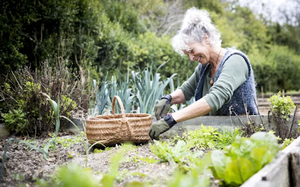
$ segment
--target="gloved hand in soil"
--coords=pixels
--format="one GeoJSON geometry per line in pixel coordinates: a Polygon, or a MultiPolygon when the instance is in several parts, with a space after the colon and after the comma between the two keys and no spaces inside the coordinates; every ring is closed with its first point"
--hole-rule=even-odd
{"type": "Polygon", "coordinates": [[[156,122],[152,122],[152,124],[149,131],[149,135],[151,138],[152,139],[159,140],[159,135],[167,131],[177,123],[173,118],[171,114],[168,114],[162,119],[156,122]]]}
{"type": "Polygon", "coordinates": [[[155,116],[157,120],[159,120],[164,117],[166,116],[170,109],[171,104],[170,104],[172,99],[171,95],[164,95],[158,103],[159,104],[155,105],[155,116]]]}

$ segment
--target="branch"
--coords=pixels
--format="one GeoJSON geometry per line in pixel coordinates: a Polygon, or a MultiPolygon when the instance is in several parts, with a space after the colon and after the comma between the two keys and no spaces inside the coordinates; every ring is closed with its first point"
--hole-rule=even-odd
{"type": "Polygon", "coordinates": [[[261,116],[260,113],[258,106],[257,101],[253,95],[253,97],[254,101],[259,115],[261,122],[262,126],[263,125],[263,121],[261,116]]]}
{"type": "Polygon", "coordinates": [[[296,115],[296,113],[298,109],[298,105],[297,104],[295,109],[293,118],[292,123],[290,126],[290,128],[288,132],[288,133],[285,138],[290,138],[291,132],[295,121],[296,115]]]}
{"type": "Polygon", "coordinates": [[[167,21],[169,14],[169,12],[167,12],[165,17],[164,18],[163,22],[162,22],[156,30],[156,33],[161,29],[164,24],[165,26],[165,24],[167,21]]]}
{"type": "Polygon", "coordinates": [[[165,31],[163,35],[167,35],[170,29],[175,25],[182,22],[180,21],[182,20],[175,22],[169,26],[167,30],[165,31]]]}

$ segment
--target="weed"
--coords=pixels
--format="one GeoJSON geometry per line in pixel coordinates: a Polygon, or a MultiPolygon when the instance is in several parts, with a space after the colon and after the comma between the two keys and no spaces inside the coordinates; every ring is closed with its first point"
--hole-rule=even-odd
{"type": "Polygon", "coordinates": [[[215,138],[216,146],[215,144],[216,149],[222,149],[226,147],[227,146],[231,145],[233,141],[234,141],[237,136],[242,136],[243,134],[243,132],[238,128],[237,128],[230,130],[223,128],[222,129],[218,129],[218,133],[216,137],[215,138]]]}
{"type": "MultiPolygon", "coordinates": [[[[28,145],[32,145],[38,147],[38,142],[34,140],[28,139],[29,140],[24,139],[26,140],[22,140],[22,141],[27,143],[26,146],[29,150],[33,150],[35,149],[31,146],[28,145]]],[[[17,142],[20,144],[22,144],[22,142],[17,142]]]]}
{"type": "Polygon", "coordinates": [[[286,140],[285,138],[282,144],[280,149],[283,150],[284,149],[294,141],[294,139],[293,138],[289,139],[286,138],[286,140]]]}
{"type": "Polygon", "coordinates": [[[110,165],[109,172],[105,174],[103,174],[103,178],[101,180],[101,186],[106,187],[113,187],[113,184],[119,174],[118,170],[120,162],[127,151],[128,152],[131,148],[132,150],[132,146],[130,145],[125,144],[121,146],[116,154],[112,156],[110,165]]]}
{"type": "Polygon", "coordinates": [[[158,162],[160,161],[158,160],[157,160],[152,157],[147,157],[135,156],[137,157],[134,157],[131,159],[135,162],[139,162],[140,161],[145,162],[149,164],[159,163],[158,162]]]}
{"type": "Polygon", "coordinates": [[[202,159],[199,159],[195,162],[195,166],[190,169],[187,173],[182,172],[182,170],[178,169],[174,171],[174,176],[171,180],[167,182],[167,186],[170,187],[195,187],[193,186],[209,187],[210,185],[210,178],[211,174],[208,169],[210,164],[211,164],[210,154],[206,154],[202,159]]]}
{"type": "Polygon", "coordinates": [[[192,152],[185,142],[186,141],[180,140],[173,146],[171,146],[169,142],[164,142],[154,141],[154,144],[150,145],[150,148],[153,153],[164,161],[168,161],[173,167],[178,167],[185,171],[189,170],[189,168],[193,166],[195,162],[203,156],[204,152],[202,151],[196,151],[192,152]]]}
{"type": "Polygon", "coordinates": [[[95,148],[94,151],[94,153],[100,153],[111,150],[112,149],[114,148],[112,147],[105,147],[105,149],[99,149],[95,148]]]}
{"type": "MultiPolygon", "coordinates": [[[[69,147],[75,144],[76,144],[80,143],[84,141],[85,134],[84,132],[80,132],[80,134],[71,138],[57,137],[57,138],[56,142],[64,147],[69,147]]],[[[50,141],[54,141],[55,137],[55,136],[54,132],[52,135],[50,132],[49,136],[53,139],[48,140],[48,142],[50,141]]],[[[48,147],[52,150],[54,149],[54,145],[53,144],[48,147]]]]}
{"type": "Polygon", "coordinates": [[[240,135],[241,137],[242,133],[239,128],[231,130],[223,129],[216,129],[212,127],[211,126],[207,127],[202,124],[200,129],[189,131],[184,132],[182,137],[178,136],[173,136],[173,141],[184,140],[186,143],[188,148],[193,149],[221,149],[229,145],[234,141],[235,137],[239,135],[240,135]]]}
{"type": "Polygon", "coordinates": [[[187,145],[189,148],[193,148],[200,149],[198,148],[205,149],[214,149],[216,144],[215,140],[219,133],[218,134],[217,129],[215,129],[210,126],[211,127],[206,127],[202,124],[201,123],[201,128],[196,130],[190,131],[186,131],[188,132],[184,133],[183,138],[187,143],[187,145]]]}
{"type": "Polygon", "coordinates": [[[100,179],[96,177],[94,177],[92,172],[90,168],[84,168],[74,163],[70,163],[70,164],[59,167],[57,171],[50,181],[41,180],[37,180],[37,181],[36,185],[40,187],[50,187],[55,186],[60,187],[58,186],[65,187],[83,186],[86,187],[98,187],[99,185],[100,179]]]}

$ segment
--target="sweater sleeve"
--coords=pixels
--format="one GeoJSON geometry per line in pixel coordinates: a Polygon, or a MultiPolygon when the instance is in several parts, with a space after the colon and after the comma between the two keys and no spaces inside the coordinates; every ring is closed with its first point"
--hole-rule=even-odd
{"type": "Polygon", "coordinates": [[[227,61],[224,65],[220,75],[218,79],[215,83],[210,89],[208,94],[204,96],[204,98],[208,103],[213,111],[216,111],[222,107],[224,103],[229,101],[230,100],[232,96],[234,91],[247,80],[249,72],[249,68],[247,64],[247,63],[242,56],[238,55],[232,55],[227,61]]]}
{"type": "Polygon", "coordinates": [[[181,89],[185,97],[186,102],[187,101],[191,99],[195,94],[195,91],[197,87],[197,85],[199,78],[199,70],[198,65],[195,69],[195,70],[191,77],[180,86],[179,89],[181,89]]]}

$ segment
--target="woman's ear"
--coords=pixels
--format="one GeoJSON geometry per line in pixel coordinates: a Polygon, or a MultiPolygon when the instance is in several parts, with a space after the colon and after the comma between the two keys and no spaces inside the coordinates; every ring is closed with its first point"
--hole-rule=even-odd
{"type": "Polygon", "coordinates": [[[208,46],[210,44],[209,37],[207,34],[204,34],[203,42],[204,41],[208,46]]]}

